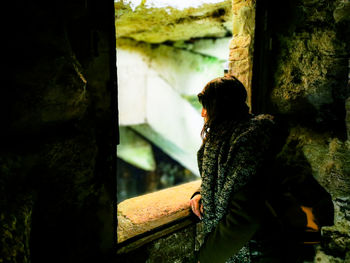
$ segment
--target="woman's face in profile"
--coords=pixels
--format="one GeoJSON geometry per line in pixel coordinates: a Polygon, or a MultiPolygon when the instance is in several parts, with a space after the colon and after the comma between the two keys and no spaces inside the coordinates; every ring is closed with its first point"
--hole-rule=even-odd
{"type": "Polygon", "coordinates": [[[202,108],[201,116],[203,117],[205,122],[207,121],[207,110],[204,108],[202,108]]]}

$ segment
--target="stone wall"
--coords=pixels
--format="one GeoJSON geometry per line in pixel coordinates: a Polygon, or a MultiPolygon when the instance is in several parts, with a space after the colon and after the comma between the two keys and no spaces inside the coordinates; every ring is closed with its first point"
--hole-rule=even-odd
{"type": "Polygon", "coordinates": [[[240,0],[233,0],[233,27],[232,34],[233,36],[230,44],[229,63],[229,73],[235,76],[243,83],[247,90],[248,96],[248,105],[251,105],[251,101],[252,91],[251,92],[253,62],[254,44],[255,24],[256,2],[255,0],[250,0],[246,1],[240,0]]]}
{"type": "Polygon", "coordinates": [[[196,228],[195,224],[191,224],[173,233],[166,235],[130,252],[130,253],[121,255],[118,259],[118,262],[123,263],[138,263],[142,262],[153,263],[197,263],[195,252],[195,244],[196,228]]]}
{"type": "Polygon", "coordinates": [[[115,194],[115,173],[112,169],[115,163],[117,104],[111,98],[116,96],[114,10],[114,1],[92,1],[52,1],[45,3],[41,1],[17,1],[6,8],[8,20],[1,23],[7,27],[3,34],[2,43],[6,43],[2,61],[6,66],[0,99],[1,129],[0,172],[0,262],[89,262],[93,259],[97,262],[106,262],[108,252],[113,244],[113,202],[115,194]]]}
{"type": "Polygon", "coordinates": [[[317,258],[318,262],[347,262],[350,258],[350,209],[350,143],[348,135],[349,120],[346,116],[346,101],[350,96],[348,81],[348,66],[350,46],[350,5],[349,1],[305,1],[287,1],[283,8],[277,0],[268,7],[269,17],[268,26],[270,27],[271,49],[264,66],[270,67],[271,79],[269,90],[272,111],[287,125],[289,134],[281,156],[298,162],[304,160],[306,165],[310,165],[314,176],[317,180],[332,196],[335,206],[335,225],[331,227],[323,227],[323,246],[318,248],[317,258]]]}

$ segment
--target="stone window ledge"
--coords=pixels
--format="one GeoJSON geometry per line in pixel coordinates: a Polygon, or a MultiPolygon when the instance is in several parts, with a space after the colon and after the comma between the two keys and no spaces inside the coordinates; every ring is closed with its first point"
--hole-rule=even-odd
{"type": "Polygon", "coordinates": [[[124,253],[128,250],[131,250],[166,234],[173,232],[194,222],[194,218],[191,214],[189,203],[190,198],[195,191],[200,187],[201,180],[191,182],[152,193],[125,200],[118,205],[118,227],[117,231],[118,243],[118,253],[124,253]]]}

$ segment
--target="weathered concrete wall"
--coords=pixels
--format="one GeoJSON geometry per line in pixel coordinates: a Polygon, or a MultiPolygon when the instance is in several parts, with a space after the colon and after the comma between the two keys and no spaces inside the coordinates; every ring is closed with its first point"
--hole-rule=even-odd
{"type": "Polygon", "coordinates": [[[6,66],[0,99],[1,111],[0,192],[0,262],[87,262],[93,260],[103,263],[107,252],[113,244],[113,214],[112,203],[115,193],[115,180],[111,170],[115,162],[116,112],[112,111],[112,99],[115,63],[114,24],[114,1],[85,1],[81,2],[49,1],[51,3],[19,1],[7,8],[10,19],[5,22],[9,26],[5,32],[3,40],[7,43],[4,60],[6,66]]]}
{"type": "Polygon", "coordinates": [[[270,12],[270,20],[272,43],[272,51],[266,66],[270,66],[273,73],[272,81],[271,100],[275,110],[275,114],[288,123],[289,133],[282,156],[291,159],[300,157],[311,165],[314,176],[323,187],[329,191],[334,201],[336,211],[335,216],[335,226],[323,228],[323,243],[318,252],[317,257],[318,262],[345,262],[350,259],[350,220],[349,216],[350,208],[350,143],[347,128],[349,124],[346,115],[345,101],[349,97],[348,74],[348,63],[350,55],[350,6],[349,1],[321,1],[287,1],[282,10],[279,2],[273,3],[270,12]]]}

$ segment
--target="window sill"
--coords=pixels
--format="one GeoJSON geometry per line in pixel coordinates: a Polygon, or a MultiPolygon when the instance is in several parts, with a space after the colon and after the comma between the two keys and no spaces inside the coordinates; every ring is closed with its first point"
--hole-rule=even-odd
{"type": "Polygon", "coordinates": [[[201,180],[196,180],[198,181],[191,182],[152,193],[125,200],[118,205],[118,225],[117,234],[119,247],[125,247],[125,244],[138,241],[139,245],[138,246],[163,235],[173,232],[180,228],[193,222],[193,220],[186,220],[191,214],[189,203],[190,198],[195,191],[197,191],[200,186],[201,180]],[[171,222],[177,222],[176,226],[171,222]],[[169,227],[162,228],[162,226],[167,226],[169,227]]]}

